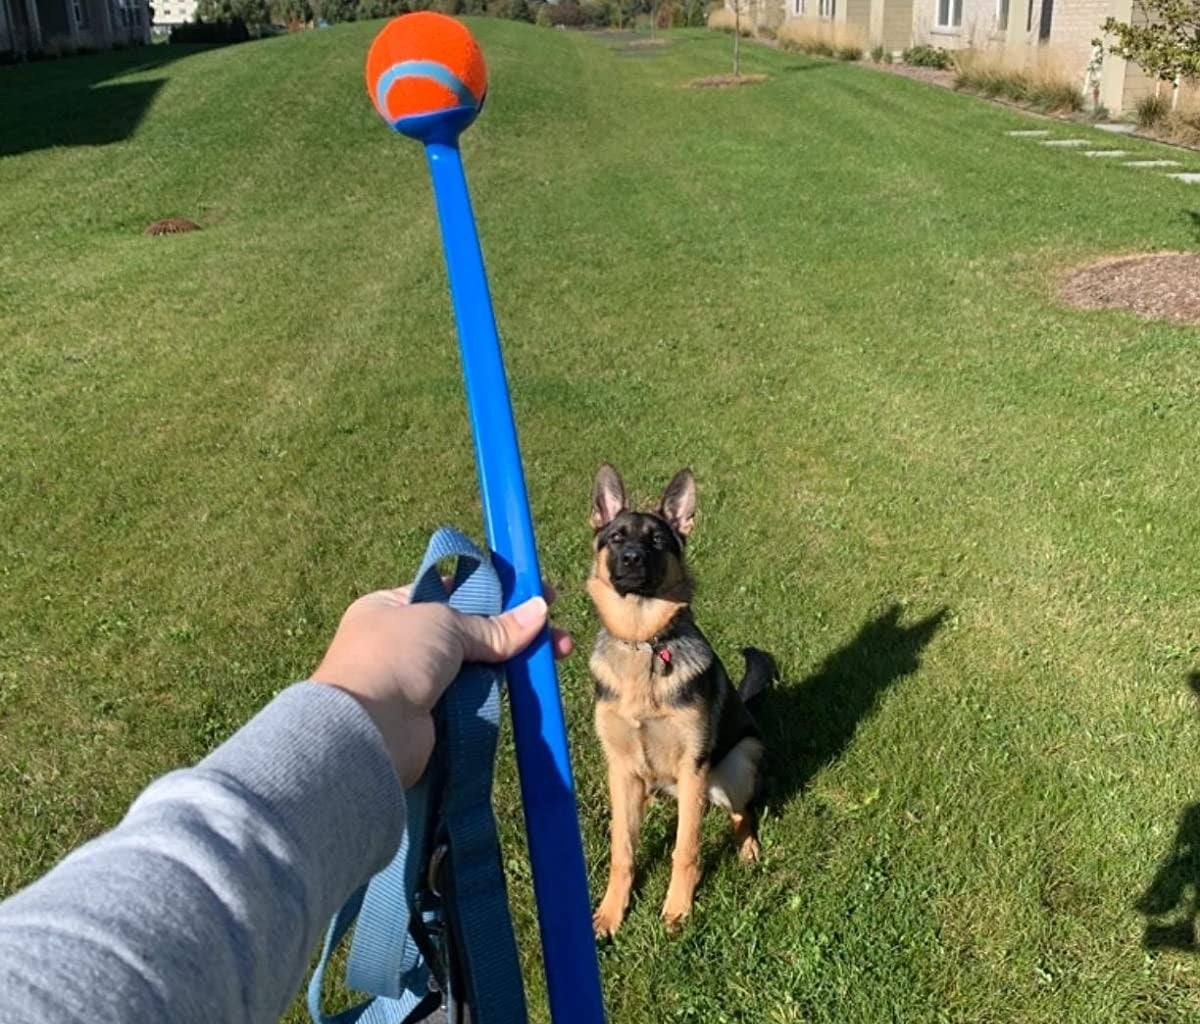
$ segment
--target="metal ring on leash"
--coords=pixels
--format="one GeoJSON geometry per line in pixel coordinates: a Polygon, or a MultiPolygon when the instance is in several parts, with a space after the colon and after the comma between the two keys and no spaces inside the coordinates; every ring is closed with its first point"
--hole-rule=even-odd
{"type": "Polygon", "coordinates": [[[431,855],[426,879],[429,890],[435,896],[439,897],[443,895],[438,886],[438,878],[442,864],[448,852],[448,844],[442,843],[435,848],[431,855]]]}

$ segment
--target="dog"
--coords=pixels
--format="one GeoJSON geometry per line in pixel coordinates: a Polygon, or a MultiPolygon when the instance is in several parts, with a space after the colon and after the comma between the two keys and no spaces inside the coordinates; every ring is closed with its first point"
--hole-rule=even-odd
{"type": "Polygon", "coordinates": [[[612,810],[610,872],[606,892],[592,920],[597,938],[614,936],[627,911],[633,879],[634,854],[644,810],[651,796],[662,791],[678,800],[678,822],[670,882],[661,917],[672,931],[689,915],[701,873],[700,842],[702,818],[710,801],[729,812],[740,859],[749,862],[759,859],[758,809],[763,793],[764,743],[753,713],[776,674],[772,657],[754,648],[743,649],[747,672],[736,691],[711,645],[694,622],[691,605],[694,588],[684,553],[696,519],[696,486],[692,471],[683,468],[669,483],[655,511],[631,511],[620,474],[607,462],[599,468],[592,491],[593,565],[586,587],[602,624],[589,663],[595,687],[595,726],[606,758],[612,810]]]}

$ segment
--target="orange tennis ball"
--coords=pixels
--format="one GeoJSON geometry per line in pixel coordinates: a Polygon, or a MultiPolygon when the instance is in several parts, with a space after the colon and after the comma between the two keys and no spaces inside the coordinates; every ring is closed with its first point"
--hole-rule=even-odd
{"type": "Polygon", "coordinates": [[[396,130],[423,138],[429,134],[431,125],[449,124],[455,128],[455,134],[474,119],[486,95],[487,73],[483,55],[469,30],[456,19],[429,10],[400,16],[390,21],[373,40],[366,59],[366,88],[379,114],[396,130]]]}

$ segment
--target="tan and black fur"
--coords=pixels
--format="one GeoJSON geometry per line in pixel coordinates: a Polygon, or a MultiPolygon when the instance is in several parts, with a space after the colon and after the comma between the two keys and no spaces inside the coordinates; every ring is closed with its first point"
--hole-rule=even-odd
{"type": "Polygon", "coordinates": [[[654,512],[630,511],[619,473],[606,463],[598,472],[592,494],[593,566],[587,588],[602,624],[590,662],[596,693],[595,725],[607,760],[612,813],[610,876],[606,892],[594,916],[594,928],[600,938],[614,935],[624,918],[632,886],[634,853],[646,804],[659,791],[676,797],[679,809],[671,878],[662,916],[673,928],[689,914],[701,871],[699,851],[702,818],[710,801],[729,812],[740,857],[751,862],[759,856],[756,809],[762,790],[763,746],[761,734],[750,710],[765,691],[775,671],[768,654],[746,648],[747,673],[740,687],[735,691],[719,658],[694,622],[690,606],[694,587],[685,562],[685,546],[694,524],[697,488],[689,469],[675,475],[654,512]]]}

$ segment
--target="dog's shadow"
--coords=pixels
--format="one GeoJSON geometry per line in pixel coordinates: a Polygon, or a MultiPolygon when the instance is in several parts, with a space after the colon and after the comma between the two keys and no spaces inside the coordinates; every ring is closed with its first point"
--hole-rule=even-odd
{"type": "MultiPolygon", "coordinates": [[[[921,654],[947,619],[946,607],[909,625],[901,623],[901,606],[894,605],[865,623],[853,638],[829,655],[811,675],[797,682],[776,681],[763,701],[759,716],[767,748],[767,808],[776,813],[807,785],[820,770],[841,755],[850,744],[860,724],[874,713],[885,690],[920,668],[921,654]]],[[[641,855],[644,864],[668,855],[674,841],[674,822],[641,855]]],[[[706,846],[704,857],[705,874],[727,856],[735,856],[731,841],[716,848],[706,846]]],[[[727,665],[734,680],[741,677],[741,665],[727,665]]],[[[638,889],[645,872],[638,872],[638,889]]]]}
{"type": "MultiPolygon", "coordinates": [[[[1142,945],[1148,949],[1174,949],[1194,953],[1200,952],[1196,931],[1197,920],[1200,916],[1200,803],[1192,803],[1181,812],[1172,846],[1163,857],[1151,883],[1135,905],[1137,910],[1147,918],[1142,945]]],[[[1187,679],[1193,692],[1200,698],[1200,672],[1192,672],[1187,679]]]]}
{"type": "Polygon", "coordinates": [[[946,620],[946,607],[909,625],[902,623],[900,605],[894,605],[865,623],[851,640],[829,655],[811,675],[796,683],[777,682],[765,698],[760,717],[768,751],[767,806],[777,811],[810,783],[816,774],[842,754],[853,739],[860,724],[873,715],[885,690],[920,668],[921,655],[946,620]]]}

